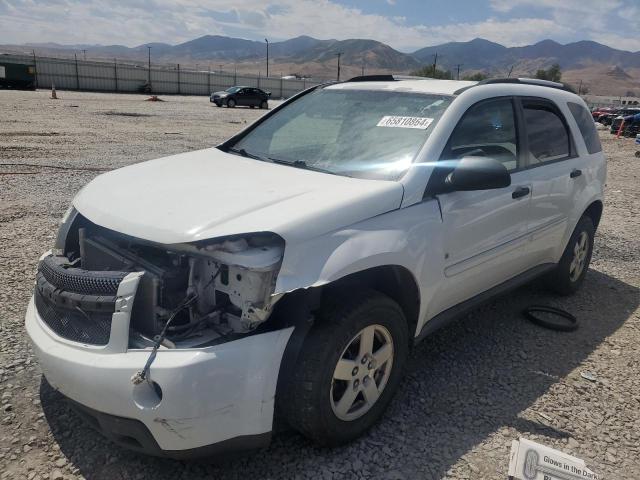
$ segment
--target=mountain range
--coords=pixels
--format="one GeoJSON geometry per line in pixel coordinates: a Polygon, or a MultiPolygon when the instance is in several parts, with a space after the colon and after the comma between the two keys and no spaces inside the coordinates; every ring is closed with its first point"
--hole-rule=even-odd
{"type": "MultiPolygon", "coordinates": [[[[433,63],[437,53],[437,67],[454,71],[460,66],[462,75],[478,72],[491,76],[506,76],[509,71],[518,76],[533,75],[538,68],[546,68],[555,63],[559,63],[563,71],[563,79],[576,83],[583,79],[592,93],[624,95],[632,90],[640,94],[640,53],[617,49],[592,41],[580,41],[563,45],[552,40],[544,40],[532,45],[517,47],[508,47],[479,38],[465,42],[452,42],[423,48],[411,53],[401,52],[379,41],[367,39],[320,40],[305,35],[287,40],[269,43],[270,68],[272,72],[329,78],[335,76],[337,57],[339,52],[344,76],[360,74],[363,70],[367,73],[409,73],[425,65],[433,63]]],[[[179,44],[153,43],[130,47],[118,45],[63,45],[51,43],[0,46],[5,51],[30,51],[34,48],[42,55],[68,55],[85,50],[88,58],[105,58],[145,62],[150,46],[153,63],[180,63],[187,66],[204,65],[223,66],[228,69],[231,63],[240,71],[265,72],[266,42],[215,35],[207,35],[179,44]]]]}

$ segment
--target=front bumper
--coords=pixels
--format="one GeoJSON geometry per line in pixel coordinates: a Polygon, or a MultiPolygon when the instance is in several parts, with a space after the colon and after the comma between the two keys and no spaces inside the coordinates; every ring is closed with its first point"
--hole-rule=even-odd
{"type": "Polygon", "coordinates": [[[293,328],[269,332],[206,348],[159,350],[148,379],[160,387],[161,395],[151,383],[133,384],[130,379],[146,362],[150,350],[135,350],[121,351],[73,342],[58,336],[40,319],[32,298],[28,306],[25,321],[27,331],[44,374],[50,384],[64,395],[80,405],[81,410],[93,417],[106,435],[126,447],[152,454],[165,455],[181,458],[192,452],[210,454],[209,446],[240,448],[244,445],[253,448],[267,444],[272,427],[276,385],[282,356],[293,328]]]}

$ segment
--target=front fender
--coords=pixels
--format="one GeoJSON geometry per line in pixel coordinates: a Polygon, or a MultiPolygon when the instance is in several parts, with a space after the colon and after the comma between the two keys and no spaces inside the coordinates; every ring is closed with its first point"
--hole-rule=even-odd
{"type": "Polygon", "coordinates": [[[441,217],[437,201],[429,200],[412,206],[395,210],[317,237],[297,243],[287,242],[281,268],[276,282],[275,293],[280,294],[303,288],[315,287],[331,283],[348,275],[375,267],[392,265],[404,267],[413,275],[421,293],[420,320],[424,317],[426,303],[437,289],[443,270],[441,217]]]}

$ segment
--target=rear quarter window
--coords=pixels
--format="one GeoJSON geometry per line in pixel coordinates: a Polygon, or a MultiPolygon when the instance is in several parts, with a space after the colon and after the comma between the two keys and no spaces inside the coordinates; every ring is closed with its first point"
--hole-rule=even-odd
{"type": "Polygon", "coordinates": [[[586,147],[589,154],[592,154],[603,151],[601,145],[597,131],[595,127],[595,123],[591,115],[585,107],[577,103],[569,102],[567,104],[577,124],[585,142],[586,147]]]}

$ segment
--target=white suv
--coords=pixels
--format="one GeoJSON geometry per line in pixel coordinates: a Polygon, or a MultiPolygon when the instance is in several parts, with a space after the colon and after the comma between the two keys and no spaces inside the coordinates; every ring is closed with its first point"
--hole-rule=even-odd
{"type": "Polygon", "coordinates": [[[54,248],[40,259],[35,292],[26,314],[26,327],[46,377],[97,428],[117,443],[144,452],[181,458],[263,446],[269,443],[275,417],[323,445],[335,445],[357,438],[379,418],[397,390],[411,345],[484,300],[544,274],[555,291],[568,295],[580,286],[588,270],[594,236],[601,215],[606,165],[591,115],[581,99],[558,84],[521,79],[474,82],[360,77],[347,82],[316,87],[297,95],[218,147],[142,163],[100,175],[78,193],[62,222],[54,248]]]}

